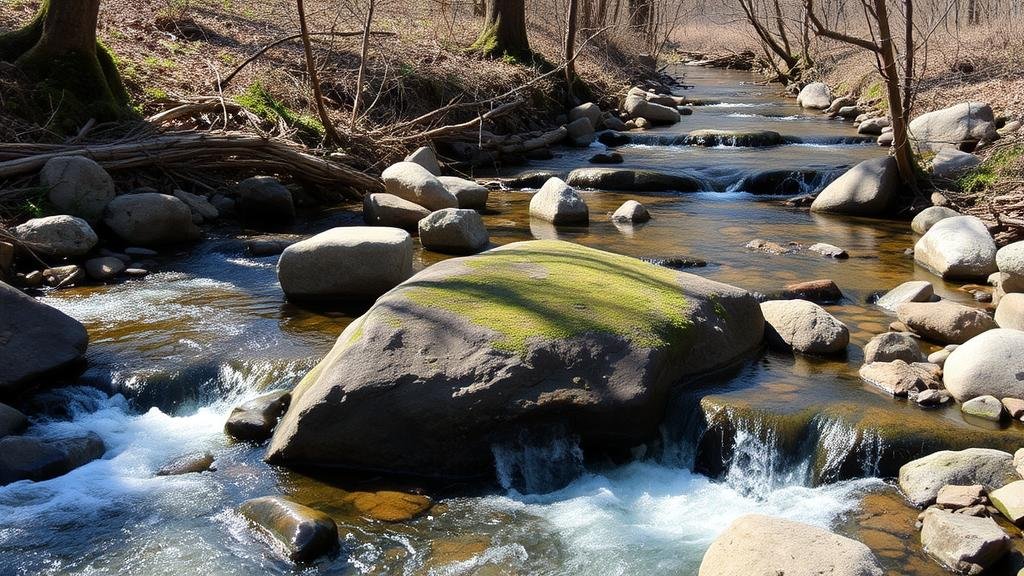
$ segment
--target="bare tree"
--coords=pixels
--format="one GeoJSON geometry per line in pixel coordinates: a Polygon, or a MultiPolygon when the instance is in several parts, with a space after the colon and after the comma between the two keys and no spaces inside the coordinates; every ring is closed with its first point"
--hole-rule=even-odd
{"type": "Polygon", "coordinates": [[[358,71],[353,105],[350,123],[350,130],[355,131],[360,108],[369,46],[370,32],[376,0],[369,0],[363,31],[361,50],[360,63],[358,71]]]}
{"type": "Polygon", "coordinates": [[[342,142],[325,107],[317,71],[317,67],[314,58],[306,18],[303,0],[296,0],[300,26],[305,55],[306,65],[314,97],[315,105],[322,124],[324,128],[328,145],[338,145],[342,142]]]}
{"type": "Polygon", "coordinates": [[[527,35],[525,11],[525,0],[489,0],[483,29],[471,48],[485,55],[494,57],[509,56],[516,58],[527,58],[532,54],[530,48],[527,35]]]}
{"type": "Polygon", "coordinates": [[[567,86],[567,97],[570,105],[574,105],[577,103],[574,93],[574,84],[576,80],[574,63],[575,41],[577,32],[578,6],[578,0],[568,0],[566,23],[566,33],[564,45],[565,75],[567,86]]]}

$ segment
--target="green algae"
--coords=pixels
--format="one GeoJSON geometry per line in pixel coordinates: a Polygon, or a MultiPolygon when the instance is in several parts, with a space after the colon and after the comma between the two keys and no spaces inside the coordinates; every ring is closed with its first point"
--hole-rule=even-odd
{"type": "Polygon", "coordinates": [[[529,339],[564,340],[586,334],[610,334],[624,337],[635,345],[646,348],[663,348],[678,342],[690,326],[688,312],[690,305],[682,291],[676,272],[630,258],[559,241],[539,241],[526,248],[514,248],[489,252],[466,260],[467,273],[446,277],[443,281],[413,283],[402,294],[416,305],[445,311],[467,319],[473,324],[492,330],[497,335],[491,344],[496,349],[519,354],[525,353],[529,339]]]}

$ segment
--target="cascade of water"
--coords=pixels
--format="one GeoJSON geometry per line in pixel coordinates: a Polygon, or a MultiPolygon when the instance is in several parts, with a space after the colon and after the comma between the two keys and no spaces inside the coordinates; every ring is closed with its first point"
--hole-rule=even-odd
{"type": "Polygon", "coordinates": [[[568,434],[562,430],[553,429],[541,431],[522,431],[510,438],[493,444],[492,449],[498,481],[505,490],[513,490],[526,494],[540,494],[559,489],[584,473],[583,453],[577,437],[568,434]]]}

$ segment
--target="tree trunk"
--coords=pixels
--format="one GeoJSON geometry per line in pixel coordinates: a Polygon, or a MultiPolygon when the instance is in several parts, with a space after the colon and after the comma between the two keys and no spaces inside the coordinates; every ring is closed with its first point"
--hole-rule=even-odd
{"type": "Polygon", "coordinates": [[[58,129],[73,130],[78,124],[93,118],[103,121],[121,118],[128,114],[128,95],[122,82],[112,55],[97,42],[96,31],[100,0],[44,0],[34,20],[22,29],[0,36],[0,59],[11,61],[44,90],[55,92],[53,100],[60,108],[51,112],[58,129]]]}
{"type": "Polygon", "coordinates": [[[575,41],[577,30],[577,24],[578,0],[568,0],[568,4],[566,26],[566,35],[564,47],[565,74],[567,85],[567,95],[570,106],[577,104],[574,92],[575,74],[573,57],[575,49],[575,41]]]}
{"type": "Polygon", "coordinates": [[[511,56],[516,59],[527,59],[532,55],[527,36],[525,17],[525,0],[490,0],[488,4],[484,27],[471,49],[491,57],[511,56]]]}
{"type": "Polygon", "coordinates": [[[651,8],[652,0],[628,0],[629,12],[629,22],[631,27],[640,32],[646,34],[649,30],[649,26],[652,13],[651,8]]]}
{"type": "MultiPolygon", "coordinates": [[[[886,86],[894,139],[893,144],[894,154],[902,181],[909,188],[916,193],[917,187],[914,156],[908,136],[908,115],[902,95],[894,45],[893,44],[887,11],[886,0],[873,0],[879,27],[879,56],[882,66],[881,72],[886,86]]],[[[907,78],[908,83],[912,80],[907,78]]]]}

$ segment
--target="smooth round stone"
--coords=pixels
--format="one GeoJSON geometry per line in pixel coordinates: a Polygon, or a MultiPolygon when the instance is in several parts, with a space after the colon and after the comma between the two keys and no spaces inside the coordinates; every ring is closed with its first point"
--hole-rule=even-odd
{"type": "Polygon", "coordinates": [[[1003,412],[1003,406],[1001,400],[989,395],[985,395],[968,400],[962,404],[961,409],[964,414],[970,415],[988,420],[997,421],[1001,420],[1003,412]]]}
{"type": "Polygon", "coordinates": [[[911,227],[913,231],[919,234],[925,234],[935,224],[944,219],[959,216],[961,215],[956,211],[943,206],[932,206],[923,210],[915,216],[911,223],[911,227]]]}
{"type": "Polygon", "coordinates": [[[612,215],[612,221],[620,223],[640,223],[649,221],[651,217],[646,207],[636,200],[628,200],[619,207],[612,215]]]}
{"type": "Polygon", "coordinates": [[[11,229],[14,236],[31,250],[45,256],[52,256],[60,258],[86,255],[98,242],[98,236],[86,220],[71,215],[58,215],[31,219],[11,229]]]}
{"type": "Polygon", "coordinates": [[[995,243],[984,223],[974,216],[954,216],[937,221],[918,241],[914,249],[914,257],[916,262],[945,279],[984,279],[997,270],[996,259],[997,252],[995,243]]]}
{"type": "Polygon", "coordinates": [[[1024,293],[1011,293],[1005,295],[1000,299],[996,309],[994,318],[999,327],[1024,331],[1024,293]]]}
{"type": "Polygon", "coordinates": [[[536,218],[556,224],[585,224],[589,222],[589,208],[578,192],[559,178],[550,178],[531,199],[529,207],[530,216],[536,218]]]}
{"type": "Polygon", "coordinates": [[[959,401],[965,401],[978,396],[989,395],[999,398],[1024,398],[1024,379],[1020,378],[1024,371],[1024,331],[1000,328],[987,331],[969,340],[954,350],[944,362],[944,383],[948,391],[959,401]]]}
{"type": "Polygon", "coordinates": [[[420,241],[424,248],[436,252],[454,254],[469,254],[477,252],[484,248],[489,242],[489,235],[481,217],[475,210],[450,208],[434,212],[419,221],[418,225],[420,241]]]}

